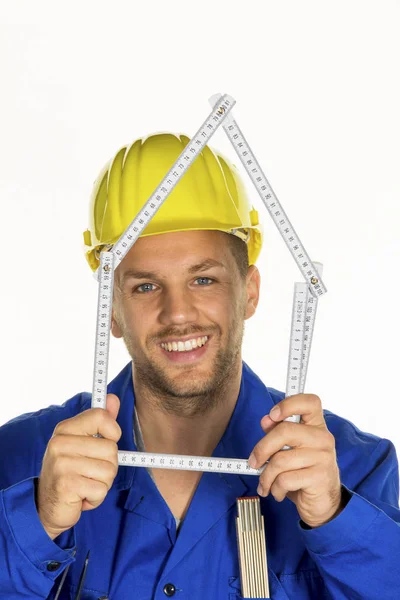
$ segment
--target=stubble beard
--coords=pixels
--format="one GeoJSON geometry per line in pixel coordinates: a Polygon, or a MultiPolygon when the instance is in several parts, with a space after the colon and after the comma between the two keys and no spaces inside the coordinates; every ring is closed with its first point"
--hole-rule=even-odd
{"type": "Polygon", "coordinates": [[[125,328],[121,328],[125,345],[132,359],[134,377],[146,402],[153,405],[155,409],[173,415],[183,417],[194,417],[203,415],[214,410],[221,402],[221,398],[224,398],[229,381],[236,378],[241,364],[241,350],[244,333],[244,319],[237,315],[229,329],[225,347],[218,347],[209,375],[200,377],[196,380],[195,371],[196,367],[188,369],[188,375],[184,381],[178,382],[168,376],[168,367],[162,368],[141,351],[137,352],[130,334],[125,328]],[[239,324],[235,327],[234,322],[239,324]],[[189,374],[193,371],[193,375],[189,374]]]}

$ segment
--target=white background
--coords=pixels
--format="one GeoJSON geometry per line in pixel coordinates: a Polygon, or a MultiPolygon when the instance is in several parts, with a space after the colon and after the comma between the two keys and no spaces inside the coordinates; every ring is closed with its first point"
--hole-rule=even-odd
{"type": "MultiPolygon", "coordinates": [[[[312,260],[322,262],[328,293],[320,299],[305,391],[320,395],[324,407],[347,418],[363,430],[391,439],[399,450],[399,265],[400,255],[399,112],[400,4],[394,1],[325,1],[213,2],[203,0],[197,3],[81,2],[56,3],[44,2],[9,2],[1,17],[0,211],[3,258],[1,273],[1,385],[0,424],[22,413],[63,402],[82,390],[91,392],[98,287],[84,258],[82,232],[86,229],[89,197],[93,182],[104,163],[124,144],[156,131],[177,131],[192,136],[210,113],[209,96],[218,92],[231,94],[237,102],[234,115],[312,260]]],[[[293,286],[302,276],[221,127],[208,144],[225,152],[240,169],[265,227],[265,243],[257,265],[262,275],[261,300],[256,314],[247,323],[242,357],[268,386],[285,389],[293,286]]],[[[112,338],[108,382],[130,361],[122,340],[112,338]]]]}

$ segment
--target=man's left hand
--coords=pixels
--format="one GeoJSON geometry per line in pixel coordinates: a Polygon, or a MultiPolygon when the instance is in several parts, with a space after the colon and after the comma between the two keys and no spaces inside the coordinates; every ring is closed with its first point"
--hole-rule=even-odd
{"type": "Polygon", "coordinates": [[[262,496],[266,496],[270,493],[279,503],[287,496],[296,506],[301,519],[311,527],[317,527],[331,520],[342,511],[342,499],[340,475],[336,457],[335,439],[326,426],[320,397],[312,394],[298,394],[286,398],[276,405],[280,410],[279,414],[271,413],[262,418],[261,427],[268,433],[257,443],[252,452],[256,460],[255,464],[248,464],[254,468],[259,468],[269,459],[268,463],[260,476],[260,486],[257,491],[262,496]],[[293,415],[301,415],[300,424],[283,420],[293,415]],[[287,450],[281,450],[284,445],[292,446],[287,450]]]}

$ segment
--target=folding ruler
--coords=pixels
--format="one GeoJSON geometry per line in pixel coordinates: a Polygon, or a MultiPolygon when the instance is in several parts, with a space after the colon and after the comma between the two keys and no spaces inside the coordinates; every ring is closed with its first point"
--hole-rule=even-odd
{"type": "MultiPolygon", "coordinates": [[[[106,408],[107,380],[114,271],[129,251],[177,183],[199,154],[220,125],[225,122],[224,129],[297,264],[305,279],[305,283],[296,284],[294,303],[290,344],[286,397],[303,391],[318,298],[326,292],[320,273],[310,259],[236,122],[230,113],[236,102],[230,95],[213,95],[209,100],[213,107],[212,111],[182,152],[164,178],[112,249],[100,252],[100,265],[94,276],[99,283],[93,386],[91,407],[106,408]]],[[[118,451],[118,465],[184,470],[260,475],[266,465],[258,469],[249,468],[246,459],[208,457],[125,451],[118,451]]],[[[285,420],[300,421],[300,415],[295,415],[285,420]]]]}

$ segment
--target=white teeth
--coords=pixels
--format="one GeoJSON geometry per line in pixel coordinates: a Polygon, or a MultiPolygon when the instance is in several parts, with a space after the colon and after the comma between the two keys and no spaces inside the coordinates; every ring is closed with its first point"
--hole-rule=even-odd
{"type": "Polygon", "coordinates": [[[208,336],[202,336],[204,337],[195,338],[184,342],[180,341],[176,342],[175,341],[161,344],[161,347],[169,352],[174,351],[190,351],[197,347],[203,346],[208,340],[208,336]]]}

